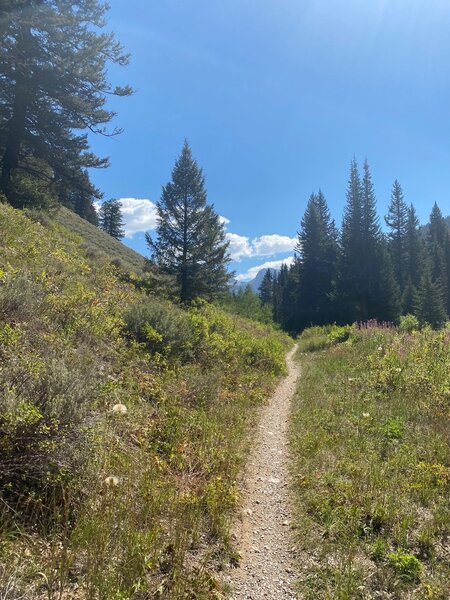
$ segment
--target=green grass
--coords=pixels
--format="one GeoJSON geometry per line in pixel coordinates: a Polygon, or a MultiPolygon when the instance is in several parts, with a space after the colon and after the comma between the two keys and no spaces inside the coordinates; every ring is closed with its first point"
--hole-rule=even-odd
{"type": "Polygon", "coordinates": [[[339,326],[335,324],[331,324],[331,325],[311,327],[304,330],[297,340],[299,352],[313,352],[326,349],[347,340],[351,332],[351,326],[339,326]]]}
{"type": "Polygon", "coordinates": [[[138,274],[142,273],[145,263],[144,257],[127,246],[80,217],[75,213],[66,208],[61,206],[53,217],[55,221],[70,231],[79,235],[82,239],[81,246],[91,259],[102,257],[110,261],[115,261],[116,264],[125,270],[133,271],[138,274]]]}
{"type": "Polygon", "coordinates": [[[309,599],[424,598],[447,599],[450,577],[449,548],[450,524],[450,422],[450,330],[436,332],[426,329],[421,332],[402,333],[394,329],[370,327],[365,330],[353,330],[348,341],[320,352],[301,354],[302,374],[295,404],[291,429],[293,487],[296,503],[296,532],[301,552],[300,583],[301,598],[309,599]]]}
{"type": "Polygon", "coordinates": [[[233,551],[229,541],[229,520],[239,499],[235,483],[246,456],[250,434],[260,407],[285,369],[284,354],[292,341],[272,329],[226,313],[212,305],[199,302],[188,310],[142,292],[139,285],[103,256],[93,255],[78,234],[50,221],[46,227],[0,203],[0,504],[0,598],[60,598],[69,593],[87,600],[140,600],[144,598],[219,598],[222,593],[212,573],[233,551]]]}

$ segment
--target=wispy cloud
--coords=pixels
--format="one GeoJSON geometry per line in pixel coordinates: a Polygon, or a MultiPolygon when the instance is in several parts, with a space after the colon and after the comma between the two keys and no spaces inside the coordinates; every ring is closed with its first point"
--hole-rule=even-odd
{"type": "Polygon", "coordinates": [[[294,256],[279,260],[266,262],[262,264],[252,267],[245,273],[236,276],[236,281],[248,281],[255,278],[260,270],[270,268],[275,269],[279,269],[283,263],[289,266],[294,262],[294,256]]]}

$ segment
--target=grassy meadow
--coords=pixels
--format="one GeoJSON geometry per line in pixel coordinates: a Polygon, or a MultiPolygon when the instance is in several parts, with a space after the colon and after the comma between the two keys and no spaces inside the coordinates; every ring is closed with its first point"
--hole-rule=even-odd
{"type": "Polygon", "coordinates": [[[56,221],[47,221],[45,226],[0,203],[0,514],[0,600],[34,599],[141,600],[149,598],[206,598],[223,597],[212,573],[233,551],[229,542],[229,518],[238,500],[236,480],[248,448],[250,431],[260,408],[285,368],[284,355],[291,342],[289,338],[271,328],[229,314],[203,301],[186,310],[151,292],[151,282],[142,275],[126,273],[103,254],[91,254],[85,240],[56,221]]]}
{"type": "Polygon", "coordinates": [[[302,375],[294,405],[291,429],[292,475],[295,504],[295,529],[300,552],[299,596],[305,600],[418,599],[448,600],[450,592],[450,330],[433,331],[426,328],[421,331],[405,331],[370,324],[345,332],[336,327],[307,329],[299,339],[302,375]]]}

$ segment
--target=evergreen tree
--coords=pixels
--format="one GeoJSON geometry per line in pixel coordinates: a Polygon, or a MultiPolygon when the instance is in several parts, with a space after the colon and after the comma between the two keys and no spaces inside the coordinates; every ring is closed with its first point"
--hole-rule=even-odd
{"type": "Polygon", "coordinates": [[[93,201],[93,197],[101,198],[101,194],[99,190],[93,190],[93,194],[88,191],[89,187],[88,173],[84,173],[84,177],[86,185],[71,189],[61,185],[58,193],[59,199],[62,204],[77,214],[82,218],[97,226],[99,225],[98,214],[93,201]]]}
{"type": "MultiPolygon", "coordinates": [[[[99,225],[99,219],[98,214],[92,202],[92,198],[82,193],[80,190],[78,193],[74,192],[72,196],[72,203],[73,208],[72,210],[82,218],[94,225],[97,226],[99,225]]],[[[123,237],[122,235],[119,237],[123,237]]]]}
{"type": "Polygon", "coordinates": [[[431,281],[440,288],[443,298],[445,310],[447,307],[450,290],[447,267],[446,252],[446,241],[448,233],[448,228],[440,210],[435,202],[432,210],[428,227],[427,238],[428,260],[429,264],[431,281]]]}
{"type": "Polygon", "coordinates": [[[265,273],[259,289],[259,297],[261,301],[264,305],[273,305],[273,287],[274,289],[273,281],[273,277],[271,269],[267,269],[265,273]]]}
{"type": "Polygon", "coordinates": [[[124,228],[124,224],[122,216],[121,207],[119,200],[112,199],[102,203],[99,212],[99,225],[101,229],[113,237],[119,240],[124,237],[125,233],[124,228]]]}
{"type": "Polygon", "coordinates": [[[347,198],[344,213],[341,234],[341,247],[338,286],[338,295],[340,304],[341,320],[345,322],[352,322],[356,320],[365,318],[360,308],[360,285],[364,275],[361,259],[364,245],[362,226],[362,187],[357,162],[354,158],[351,163],[349,180],[346,194],[347,198]]]}
{"type": "Polygon", "coordinates": [[[273,300],[273,307],[272,311],[273,317],[274,322],[280,323],[281,319],[280,298],[280,293],[279,278],[278,273],[275,273],[273,277],[273,292],[272,296],[273,300]]]}
{"type": "Polygon", "coordinates": [[[424,256],[425,252],[419,228],[419,221],[412,203],[408,209],[405,236],[406,266],[406,286],[410,285],[416,290],[419,286],[421,281],[424,264],[424,256]]]}
{"type": "Polygon", "coordinates": [[[362,203],[363,225],[362,235],[365,240],[364,248],[366,256],[370,254],[372,250],[372,246],[375,247],[382,237],[379,219],[377,212],[377,203],[369,165],[366,158],[363,169],[364,171],[362,183],[362,203]]]}
{"type": "Polygon", "coordinates": [[[418,287],[414,286],[411,280],[412,279],[408,279],[406,286],[402,295],[402,299],[401,303],[402,307],[402,314],[406,315],[409,314],[415,314],[416,306],[416,302],[418,287]]]}
{"type": "Polygon", "coordinates": [[[207,204],[207,198],[202,171],[193,157],[189,144],[185,141],[182,151],[173,168],[171,181],[163,189],[162,196],[157,205],[157,238],[154,242],[148,233],[146,239],[151,250],[154,262],[165,272],[176,277],[180,298],[183,303],[189,302],[199,296],[211,299],[226,289],[228,283],[232,276],[226,269],[230,259],[227,253],[228,247],[223,226],[213,206],[207,204]]]}
{"type": "Polygon", "coordinates": [[[435,202],[432,209],[430,216],[427,237],[430,244],[434,242],[442,247],[444,244],[447,230],[448,230],[446,223],[441,211],[436,202],[435,202]]]}
{"type": "Polygon", "coordinates": [[[390,203],[388,209],[388,214],[385,218],[385,222],[390,230],[388,234],[388,245],[396,279],[402,294],[408,282],[407,265],[407,240],[406,240],[408,220],[408,208],[404,200],[403,192],[399,182],[395,180],[392,190],[390,203]]]}
{"type": "Polygon", "coordinates": [[[450,319],[450,230],[448,229],[446,233],[445,241],[444,246],[444,260],[446,268],[447,284],[447,290],[446,307],[447,315],[450,319]]]}
{"type": "Polygon", "coordinates": [[[362,201],[363,213],[363,257],[364,265],[363,269],[365,284],[365,305],[367,312],[366,318],[374,318],[384,321],[395,321],[399,318],[401,311],[400,289],[396,281],[392,264],[385,239],[382,233],[377,212],[377,204],[368,161],[365,159],[364,168],[362,201]]]}
{"type": "Polygon", "coordinates": [[[368,163],[364,163],[364,175],[361,183],[356,161],[352,160],[350,176],[347,194],[347,202],[344,213],[341,241],[341,255],[338,292],[343,305],[342,320],[349,322],[357,320],[362,321],[373,318],[384,320],[396,320],[400,312],[400,302],[399,291],[394,278],[392,267],[381,230],[376,210],[376,201],[368,163]]]}
{"type": "Polygon", "coordinates": [[[99,0],[4,0],[0,6],[0,34],[2,41],[0,49],[0,190],[13,205],[22,206],[23,184],[31,178],[45,182],[49,191],[62,187],[94,195],[95,191],[86,174],[86,168],[105,167],[109,161],[97,157],[90,151],[86,132],[106,133],[105,126],[115,114],[105,108],[107,96],[111,94],[122,96],[132,93],[128,87],[113,87],[107,80],[107,63],[125,65],[129,61],[112,34],[102,33],[107,5],[99,0]],[[46,164],[48,168],[37,168],[36,161],[46,164]]]}
{"type": "Polygon", "coordinates": [[[336,268],[337,252],[337,236],[335,227],[323,194],[320,190],[317,195],[312,193],[308,202],[298,235],[298,242],[296,250],[299,256],[298,267],[297,310],[300,329],[310,324],[323,324],[332,321],[332,294],[336,268]]]}
{"type": "Polygon", "coordinates": [[[284,263],[283,263],[275,280],[274,287],[274,320],[280,324],[286,331],[290,331],[290,325],[294,319],[295,311],[293,308],[294,303],[292,279],[290,275],[288,266],[284,263]]]}
{"type": "Polygon", "coordinates": [[[440,327],[446,320],[446,314],[443,297],[442,288],[438,282],[433,282],[430,271],[427,267],[424,272],[421,283],[417,292],[415,306],[415,313],[422,325],[427,323],[436,328],[440,327]]]}

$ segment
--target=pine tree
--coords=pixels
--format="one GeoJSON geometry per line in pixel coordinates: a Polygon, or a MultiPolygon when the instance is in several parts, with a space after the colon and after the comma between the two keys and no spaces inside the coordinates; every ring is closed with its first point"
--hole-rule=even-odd
{"type": "Polygon", "coordinates": [[[388,250],[385,238],[382,233],[377,212],[377,204],[368,161],[365,159],[364,168],[362,200],[363,214],[363,249],[365,292],[365,304],[367,312],[367,318],[375,318],[382,321],[395,321],[399,318],[401,311],[400,289],[395,279],[394,271],[388,250]]]}
{"type": "Polygon", "coordinates": [[[444,306],[447,309],[448,298],[450,291],[447,266],[446,253],[446,242],[448,231],[447,225],[437,204],[435,203],[432,210],[428,227],[427,236],[428,264],[429,264],[431,281],[439,287],[443,296],[444,306]]]}
{"type": "Polygon", "coordinates": [[[119,240],[124,237],[125,233],[124,228],[124,224],[122,216],[120,201],[115,199],[111,199],[102,203],[99,212],[99,225],[101,229],[113,237],[119,240]]]}
{"type": "Polygon", "coordinates": [[[189,302],[199,296],[212,299],[224,290],[232,276],[226,269],[230,259],[227,253],[228,247],[223,226],[213,206],[207,204],[207,195],[202,171],[193,157],[189,144],[185,141],[182,151],[173,168],[171,181],[163,189],[162,197],[157,204],[157,238],[154,242],[148,233],[146,239],[152,254],[153,261],[165,272],[176,277],[180,298],[183,303],[189,302]]]}
{"type": "Polygon", "coordinates": [[[427,237],[429,243],[436,242],[441,248],[444,244],[447,230],[448,229],[444,218],[441,211],[436,202],[435,201],[430,215],[428,231],[427,237]]]}
{"type": "Polygon", "coordinates": [[[292,305],[293,299],[291,296],[292,290],[292,286],[287,265],[283,263],[278,274],[274,280],[274,320],[282,326],[286,331],[289,330],[289,324],[292,320],[293,316],[292,305]]]}
{"type": "Polygon", "coordinates": [[[446,309],[448,318],[450,318],[450,230],[448,229],[446,233],[445,241],[444,246],[444,260],[446,269],[447,281],[447,288],[446,309]]]}
{"type": "Polygon", "coordinates": [[[273,305],[273,277],[271,269],[267,269],[265,273],[259,289],[259,297],[261,301],[264,305],[273,305]]]}
{"type": "Polygon", "coordinates": [[[132,93],[129,87],[113,87],[107,80],[107,63],[126,65],[128,60],[113,35],[102,32],[107,5],[99,0],[4,0],[0,6],[0,35],[2,42],[0,49],[0,189],[11,204],[23,206],[23,185],[31,178],[45,183],[49,192],[63,188],[95,195],[95,189],[86,176],[86,169],[106,166],[109,160],[96,157],[89,149],[87,132],[106,133],[105,126],[116,114],[105,108],[107,95],[123,96],[132,93]],[[48,168],[39,168],[43,162],[48,168]]]}
{"type": "Polygon", "coordinates": [[[341,234],[341,247],[338,286],[338,295],[340,304],[341,320],[345,322],[351,322],[364,317],[360,308],[359,289],[360,283],[363,278],[363,270],[361,262],[364,242],[362,228],[362,187],[357,162],[354,158],[351,163],[349,180],[347,190],[347,199],[344,212],[341,234]]]}
{"type": "Polygon", "coordinates": [[[399,181],[395,180],[392,190],[390,203],[388,209],[388,214],[385,218],[385,222],[390,230],[388,234],[388,246],[394,270],[395,276],[401,292],[403,293],[408,281],[407,266],[407,256],[406,239],[408,220],[408,208],[404,200],[403,192],[399,181]]]}
{"type": "Polygon", "coordinates": [[[319,193],[311,195],[301,222],[301,226],[298,236],[298,242],[296,250],[299,256],[298,267],[297,308],[300,329],[309,324],[324,324],[332,321],[332,293],[336,270],[337,250],[337,233],[323,194],[320,190],[319,193]]]}
{"type": "Polygon", "coordinates": [[[429,324],[435,328],[439,327],[446,321],[446,314],[443,297],[442,288],[439,282],[433,282],[430,271],[427,267],[424,272],[421,283],[417,292],[415,306],[415,312],[421,324],[429,324]]]}
{"type": "Polygon", "coordinates": [[[373,318],[384,320],[396,320],[400,312],[400,297],[393,273],[392,267],[381,230],[376,209],[376,200],[369,167],[366,160],[364,166],[364,175],[361,183],[356,160],[352,162],[342,229],[340,269],[338,287],[338,293],[343,306],[342,320],[348,322],[356,320],[361,321],[373,318]]]}
{"type": "Polygon", "coordinates": [[[406,266],[406,285],[411,284],[416,290],[421,282],[424,263],[425,250],[423,246],[422,237],[419,228],[419,221],[414,207],[412,203],[408,209],[405,236],[406,266]]]}

